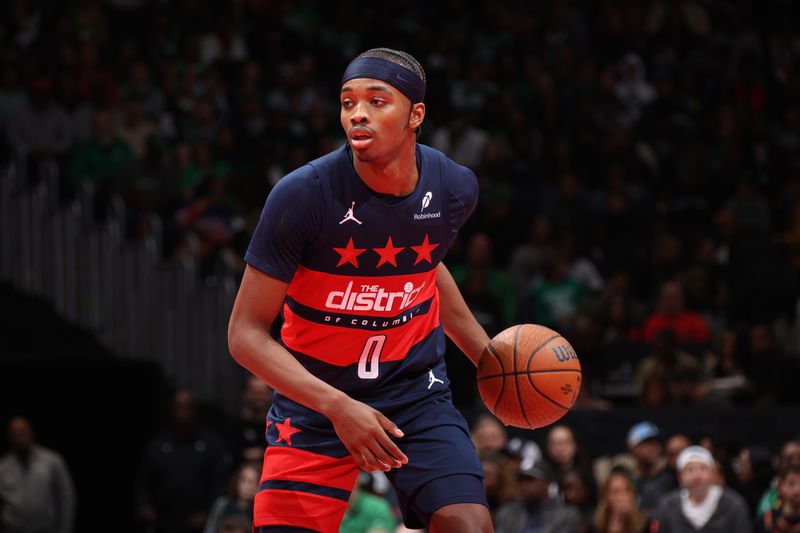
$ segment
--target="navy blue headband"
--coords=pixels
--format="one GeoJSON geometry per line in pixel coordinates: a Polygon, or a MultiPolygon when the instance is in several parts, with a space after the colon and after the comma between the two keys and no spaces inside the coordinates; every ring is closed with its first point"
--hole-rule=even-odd
{"type": "Polygon", "coordinates": [[[384,81],[396,88],[410,99],[412,103],[423,102],[426,89],[425,82],[414,72],[394,62],[380,58],[368,57],[362,57],[354,60],[350,63],[343,74],[342,83],[358,78],[370,78],[384,81]]]}

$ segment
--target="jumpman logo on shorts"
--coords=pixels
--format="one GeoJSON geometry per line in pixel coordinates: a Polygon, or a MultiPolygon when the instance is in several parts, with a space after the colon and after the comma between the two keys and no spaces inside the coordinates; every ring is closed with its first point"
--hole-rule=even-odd
{"type": "Polygon", "coordinates": [[[360,225],[363,223],[355,217],[354,214],[354,208],[355,202],[353,201],[351,205],[351,208],[349,208],[344,217],[342,221],[340,221],[340,225],[346,222],[351,220],[355,222],[360,225]]]}
{"type": "Polygon", "coordinates": [[[435,376],[432,369],[429,369],[429,384],[427,388],[430,389],[433,385],[436,382],[444,384],[445,383],[441,380],[435,377],[435,376]]]}

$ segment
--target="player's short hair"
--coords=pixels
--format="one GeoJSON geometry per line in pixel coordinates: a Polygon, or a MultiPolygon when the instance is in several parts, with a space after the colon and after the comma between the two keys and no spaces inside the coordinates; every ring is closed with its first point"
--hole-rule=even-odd
{"type": "Polygon", "coordinates": [[[411,55],[405,52],[383,47],[368,50],[358,55],[355,59],[366,58],[377,58],[393,62],[415,73],[422,81],[426,83],[426,77],[425,72],[419,61],[418,61],[411,55]]]}

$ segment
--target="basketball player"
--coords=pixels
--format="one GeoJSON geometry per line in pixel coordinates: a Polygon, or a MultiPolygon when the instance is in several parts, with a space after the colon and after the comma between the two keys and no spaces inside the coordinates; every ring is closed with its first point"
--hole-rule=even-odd
{"type": "Polygon", "coordinates": [[[443,358],[446,333],[475,365],[490,340],[468,309],[442,259],[477,202],[478,187],[474,173],[415,140],[425,116],[426,75],[418,62],[407,53],[381,48],[361,53],[345,70],[340,91],[341,122],[349,140],[343,147],[290,173],[271,191],[245,257],[248,264],[233,310],[229,330],[229,347],[235,359],[277,391],[267,419],[268,447],[254,513],[257,532],[337,532],[359,470],[385,471],[397,492],[407,527],[426,527],[433,533],[493,532],[484,490],[482,472],[463,417],[453,407],[443,358]],[[280,343],[269,336],[270,326],[282,309],[284,319],[280,343]]]}

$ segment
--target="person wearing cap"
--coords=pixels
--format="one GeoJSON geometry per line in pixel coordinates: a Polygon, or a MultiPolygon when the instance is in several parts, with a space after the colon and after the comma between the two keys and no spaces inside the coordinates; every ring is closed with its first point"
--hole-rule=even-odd
{"type": "Polygon", "coordinates": [[[664,495],[678,487],[674,479],[666,468],[666,460],[664,456],[660,429],[654,424],[648,421],[644,421],[632,426],[627,435],[627,444],[629,451],[635,460],[634,478],[640,498],[639,505],[649,514],[654,513],[664,495]]]}
{"type": "Polygon", "coordinates": [[[496,516],[495,523],[497,533],[577,533],[582,531],[582,520],[580,512],[572,506],[566,505],[549,495],[549,487],[552,480],[552,474],[549,465],[542,459],[536,460],[529,458],[522,461],[517,474],[518,497],[513,501],[501,507],[496,516]]]}
{"type": "Polygon", "coordinates": [[[493,531],[480,464],[465,420],[453,405],[444,358],[446,334],[476,366],[490,339],[471,313],[442,260],[477,203],[478,185],[475,173],[416,140],[425,117],[426,74],[419,62],[408,53],[379,47],[360,54],[346,67],[338,91],[341,124],[348,139],[342,147],[289,173],[271,190],[245,256],[247,265],[229,323],[229,349],[235,360],[275,390],[267,421],[267,442],[261,486],[255,501],[254,521],[256,533],[299,531],[336,532],[359,471],[384,471],[397,492],[405,525],[438,533],[485,533],[493,531]],[[270,336],[270,328],[280,312],[284,319],[279,340],[270,336]]]}
{"type": "Polygon", "coordinates": [[[733,490],[715,484],[717,466],[711,454],[706,448],[699,446],[689,446],[678,455],[677,464],[681,488],[668,494],[662,501],[656,516],[656,524],[654,528],[657,533],[749,533],[753,531],[752,522],[747,510],[747,505],[743,498],[733,490]]]}

